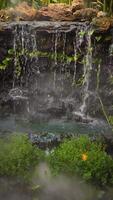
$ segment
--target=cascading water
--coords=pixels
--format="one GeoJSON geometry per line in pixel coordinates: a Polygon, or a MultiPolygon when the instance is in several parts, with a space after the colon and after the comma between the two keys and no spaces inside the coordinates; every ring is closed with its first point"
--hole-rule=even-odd
{"type": "MultiPolygon", "coordinates": [[[[38,31],[37,27],[38,21],[36,25],[18,24],[13,26],[14,32],[14,41],[13,45],[14,55],[14,74],[13,85],[12,90],[8,93],[14,100],[25,99],[27,102],[27,111],[33,114],[45,107],[51,112],[50,108],[53,103],[53,108],[55,111],[57,103],[58,108],[58,112],[62,112],[65,108],[65,113],[67,113],[69,109],[66,107],[71,107],[71,113],[73,110],[73,114],[78,116],[85,117],[86,115],[87,102],[90,94],[89,88],[90,74],[92,67],[92,62],[91,39],[92,31],[89,25],[82,24],[73,24],[68,28],[59,24],[55,25],[52,28],[51,26],[45,30],[40,30],[38,31]],[[69,103],[73,100],[72,93],[76,93],[76,90],[78,90],[76,83],[78,78],[80,78],[77,71],[78,69],[78,59],[82,54],[82,74],[83,82],[81,86],[83,95],[81,102],[79,102],[79,108],[74,109],[76,103],[69,103]],[[52,77],[47,81],[48,86],[41,86],[45,83],[43,82],[42,78],[44,73],[46,73],[45,78],[45,82],[48,75],[52,77]],[[68,52],[68,47],[67,43],[72,42],[73,47],[71,55],[68,52]],[[46,38],[45,33],[50,35],[52,44],[48,44],[46,38]],[[18,79],[18,70],[20,70],[19,83],[19,88],[17,87],[18,79]],[[40,65],[42,59],[46,61],[44,62],[49,62],[45,68],[45,64],[42,60],[42,65],[40,65]],[[71,87],[68,92],[65,88],[67,84],[71,87]],[[44,88],[41,96],[40,89],[44,88]],[[68,37],[72,37],[72,41],[69,41],[68,37]],[[67,95],[71,91],[71,98],[67,95]],[[49,52],[48,52],[47,48],[50,45],[49,52]],[[49,74],[45,71],[49,69],[49,74]],[[30,89],[32,91],[30,95],[29,94],[30,89]],[[41,31],[43,36],[41,39],[41,31]],[[82,53],[82,48],[85,50],[82,53]],[[42,104],[37,106],[36,104],[42,104]],[[72,34],[72,36],[69,35],[72,34]],[[45,44],[46,42],[47,46],[45,44]],[[25,96],[22,95],[25,94],[25,96]],[[43,100],[40,99],[43,98],[43,100]]],[[[57,111],[54,112],[57,113],[57,111]]]]}
{"type": "MultiPolygon", "coordinates": [[[[2,33],[2,37],[4,36],[3,50],[6,49],[3,59],[8,55],[10,59],[9,65],[1,76],[1,87],[0,89],[1,93],[0,104],[2,101],[1,116],[6,115],[6,119],[5,123],[11,124],[10,130],[17,131],[17,125],[20,131],[26,130],[25,132],[35,131],[48,132],[55,132],[57,126],[57,133],[63,132],[68,132],[87,133],[92,132],[97,132],[93,129],[95,124],[97,125],[97,121],[92,119],[98,118],[102,119],[103,115],[101,106],[98,100],[97,92],[102,100],[103,106],[107,102],[111,111],[112,87],[109,91],[110,98],[106,100],[107,94],[106,86],[108,88],[110,83],[108,78],[112,64],[112,47],[110,41],[106,52],[106,41],[103,48],[103,42],[97,32],[97,37],[95,40],[95,31],[94,34],[90,25],[86,23],[66,22],[17,22],[9,24],[6,28],[6,35],[2,33]],[[4,78],[4,88],[2,88],[2,78],[4,74],[4,78]],[[99,76],[98,87],[98,92],[97,90],[97,83],[96,81],[99,76]],[[9,39],[9,34],[12,41],[7,41],[7,36],[9,39]],[[99,61],[99,71],[98,68],[97,57],[99,61]],[[79,122],[90,122],[91,123],[81,123],[79,122]],[[7,54],[12,51],[11,55],[7,54]],[[100,62],[100,58],[102,58],[102,62],[100,62]],[[102,49],[103,53],[99,50],[102,49]],[[110,55],[106,56],[110,52],[110,55]],[[3,93],[5,87],[5,93],[3,93]],[[34,126],[37,128],[32,128],[34,126]]],[[[100,122],[98,131],[100,133],[106,127],[100,122]]],[[[109,132],[107,128],[105,132],[109,132]]],[[[0,130],[3,129],[0,125],[0,130]]],[[[8,127],[7,132],[10,132],[8,127]]]]}
{"type": "Polygon", "coordinates": [[[85,57],[84,70],[84,76],[83,74],[84,78],[84,85],[85,83],[84,91],[83,104],[80,108],[81,113],[84,114],[85,114],[87,105],[87,101],[90,94],[89,88],[90,78],[92,67],[92,47],[91,40],[92,30],[88,30],[87,37],[86,35],[87,43],[87,52],[85,57]]]}
{"type": "MultiPolygon", "coordinates": [[[[91,91],[89,91],[90,77],[91,79],[92,64],[93,64],[92,61],[92,48],[91,37],[93,33],[93,29],[92,31],[91,27],[88,27],[86,37],[86,54],[83,59],[83,80],[84,90],[82,103],[80,107],[79,106],[79,111],[77,112],[76,110],[75,115],[81,116],[83,118],[85,117],[86,118],[90,120],[92,119],[87,115],[87,102],[89,97],[91,93],[91,91]]],[[[86,29],[85,32],[86,34],[86,29]]]]}

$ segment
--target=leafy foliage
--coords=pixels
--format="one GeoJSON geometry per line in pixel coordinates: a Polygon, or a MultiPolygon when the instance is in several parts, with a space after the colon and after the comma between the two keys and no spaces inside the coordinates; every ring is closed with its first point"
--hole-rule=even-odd
{"type": "Polygon", "coordinates": [[[0,140],[0,175],[14,176],[23,177],[24,179],[28,179],[30,177],[31,173],[30,173],[35,166],[36,165],[37,165],[40,160],[43,159],[44,153],[40,150],[34,146],[30,143],[27,136],[25,135],[12,135],[9,139],[8,137],[8,141],[1,139],[0,140]]]}
{"type": "Polygon", "coordinates": [[[94,183],[101,184],[99,185],[113,184],[113,160],[109,155],[108,156],[104,150],[104,146],[99,142],[91,142],[89,138],[85,136],[81,136],[81,137],[76,139],[72,139],[63,143],[51,153],[48,160],[53,173],[55,174],[62,173],[74,175],[79,175],[84,178],[83,179],[87,181],[91,181],[94,183]]]}
{"type": "Polygon", "coordinates": [[[111,0],[87,0],[86,2],[86,6],[89,7],[91,7],[96,8],[105,12],[109,14],[109,15],[113,14],[113,1],[111,0]]]}

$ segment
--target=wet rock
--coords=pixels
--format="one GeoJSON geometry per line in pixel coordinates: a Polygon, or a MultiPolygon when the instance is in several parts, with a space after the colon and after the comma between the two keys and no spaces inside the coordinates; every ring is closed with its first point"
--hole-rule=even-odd
{"type": "Polygon", "coordinates": [[[84,114],[83,116],[83,114],[79,112],[75,112],[74,114],[73,112],[73,120],[78,121],[76,122],[88,123],[93,122],[93,119],[88,116],[84,114]]]}
{"type": "Polygon", "coordinates": [[[29,136],[29,138],[33,145],[35,145],[42,149],[51,149],[58,146],[64,139],[68,138],[68,139],[74,136],[72,135],[74,134],[58,134],[58,135],[51,133],[46,133],[40,134],[42,133],[36,134],[31,133],[27,136],[29,136]]]}
{"type": "Polygon", "coordinates": [[[96,17],[98,12],[97,11],[96,9],[90,8],[84,8],[86,9],[81,9],[76,11],[76,12],[73,13],[74,19],[76,21],[90,21],[95,17],[96,17]]]}
{"type": "Polygon", "coordinates": [[[56,103],[54,107],[53,108],[51,104],[50,108],[47,108],[47,113],[49,113],[53,116],[57,116],[58,117],[66,114],[66,110],[65,105],[63,106],[64,105],[60,106],[58,105],[57,107],[57,105],[56,103]]]}
{"type": "Polygon", "coordinates": [[[73,0],[72,3],[71,9],[73,13],[74,12],[81,9],[85,8],[84,1],[82,0],[73,0]]]}
{"type": "Polygon", "coordinates": [[[105,151],[109,154],[113,156],[113,134],[112,133],[104,134],[103,132],[102,137],[103,142],[104,140],[105,146],[105,151]]]}

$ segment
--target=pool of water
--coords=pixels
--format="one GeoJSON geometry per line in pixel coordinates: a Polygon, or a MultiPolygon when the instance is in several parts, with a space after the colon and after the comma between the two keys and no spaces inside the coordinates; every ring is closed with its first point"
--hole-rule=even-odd
{"type": "MultiPolygon", "coordinates": [[[[113,192],[111,188],[106,191],[95,186],[89,185],[83,182],[83,180],[78,180],[78,178],[74,178],[74,181],[71,176],[71,178],[67,178],[63,176],[57,177],[59,178],[50,179],[48,169],[48,168],[45,164],[41,163],[39,167],[38,166],[39,177],[34,176],[32,182],[33,185],[37,187],[39,184],[39,189],[34,191],[30,185],[20,182],[22,181],[8,179],[4,177],[0,177],[0,200],[54,200],[93,200],[113,200],[113,192]]],[[[92,121],[94,122],[86,123],[78,122],[59,119],[55,119],[45,122],[34,121],[19,115],[10,114],[10,115],[0,117],[0,136],[6,136],[14,132],[41,134],[42,133],[65,134],[69,133],[78,134],[100,134],[98,135],[112,133],[112,129],[108,126],[106,122],[97,120],[92,121]]]]}
{"type": "Polygon", "coordinates": [[[13,132],[33,133],[37,134],[40,133],[47,133],[60,134],[64,133],[65,134],[69,133],[82,134],[105,134],[112,133],[112,129],[106,122],[98,120],[95,120],[89,123],[85,123],[73,121],[69,121],[60,119],[54,119],[47,122],[40,122],[35,120],[35,121],[25,118],[26,117],[11,114],[10,115],[2,117],[0,117],[0,135],[4,135],[9,134],[13,132]]]}

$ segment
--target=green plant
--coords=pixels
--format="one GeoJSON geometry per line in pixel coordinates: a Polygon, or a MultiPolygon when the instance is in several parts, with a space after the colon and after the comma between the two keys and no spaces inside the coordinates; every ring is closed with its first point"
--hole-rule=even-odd
{"type": "Polygon", "coordinates": [[[113,116],[110,115],[108,118],[109,118],[109,122],[111,126],[112,125],[113,127],[113,116]]]}
{"type": "Polygon", "coordinates": [[[2,139],[0,139],[0,175],[3,176],[3,175],[10,176],[14,176],[21,177],[28,180],[30,177],[32,173],[32,169],[36,166],[43,157],[44,156],[43,152],[36,147],[31,144],[29,140],[27,135],[20,135],[22,134],[14,135],[13,133],[13,135],[9,137],[7,141],[2,139]]]}
{"type": "MultiPolygon", "coordinates": [[[[47,52],[37,51],[38,50],[34,51],[29,51],[26,49],[22,49],[17,51],[19,52],[15,52],[14,49],[9,49],[6,57],[1,61],[0,66],[0,70],[4,70],[10,66],[10,64],[14,63],[15,65],[14,64],[15,69],[14,67],[15,77],[17,78],[21,76],[22,68],[22,58],[23,56],[27,58],[28,60],[39,57],[46,57],[51,60],[55,60],[55,55],[56,57],[55,53],[51,52],[47,52]]],[[[57,56],[57,61],[61,62],[65,62],[67,63],[71,62],[75,62],[75,60],[77,61],[79,57],[79,55],[67,56],[69,55],[58,53],[57,56]]]]}
{"type": "Polygon", "coordinates": [[[63,143],[51,153],[48,159],[50,167],[53,173],[57,174],[60,173],[75,175],[79,175],[79,176],[83,177],[83,179],[87,181],[91,181],[94,183],[102,185],[111,184],[113,184],[113,160],[109,155],[108,156],[104,150],[104,146],[99,142],[91,142],[91,140],[86,136],[81,136],[81,137],[73,139],[66,141],[63,143]]]}
{"type": "Polygon", "coordinates": [[[100,9],[101,10],[109,14],[110,16],[113,12],[113,1],[111,0],[98,0],[96,1],[97,5],[100,9]]]}
{"type": "Polygon", "coordinates": [[[109,14],[107,15],[112,15],[113,13],[113,1],[111,0],[88,0],[84,3],[86,3],[86,7],[92,7],[98,9],[107,13],[109,14]]]}
{"type": "Polygon", "coordinates": [[[9,4],[9,1],[5,0],[0,0],[0,9],[6,8],[9,4]]]}

